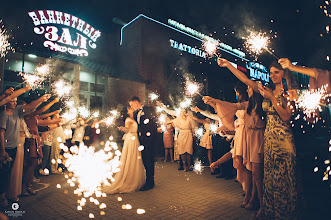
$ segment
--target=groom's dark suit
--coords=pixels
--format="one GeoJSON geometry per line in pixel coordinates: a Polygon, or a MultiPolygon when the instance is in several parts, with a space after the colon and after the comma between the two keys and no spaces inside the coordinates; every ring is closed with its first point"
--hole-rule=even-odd
{"type": "Polygon", "coordinates": [[[146,171],[146,183],[144,187],[151,188],[154,186],[154,162],[155,142],[156,144],[155,138],[157,131],[157,126],[155,120],[155,112],[153,108],[147,106],[143,106],[134,112],[134,117],[138,124],[138,133],[140,144],[144,146],[144,150],[141,152],[142,154],[143,163],[145,167],[146,171]]]}

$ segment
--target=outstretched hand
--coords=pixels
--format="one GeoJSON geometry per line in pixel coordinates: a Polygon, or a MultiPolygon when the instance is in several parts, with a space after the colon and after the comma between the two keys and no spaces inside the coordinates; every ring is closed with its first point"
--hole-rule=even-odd
{"type": "Polygon", "coordinates": [[[201,108],[200,110],[196,105],[195,107],[191,107],[191,111],[197,112],[201,112],[201,108]]]}
{"type": "Polygon", "coordinates": [[[217,60],[217,64],[221,67],[229,67],[227,66],[231,65],[228,60],[227,60],[223,58],[218,58],[217,60]]]}
{"type": "Polygon", "coordinates": [[[46,102],[51,96],[50,94],[44,94],[41,98],[42,102],[46,102]]]}
{"type": "Polygon", "coordinates": [[[282,58],[278,60],[278,62],[282,67],[283,69],[287,69],[292,70],[292,69],[294,66],[291,61],[287,58],[282,58]]]}
{"type": "Polygon", "coordinates": [[[161,103],[162,102],[156,101],[157,106],[162,107],[163,107],[163,104],[161,103]]]}
{"type": "Polygon", "coordinates": [[[8,88],[5,92],[5,95],[8,96],[12,94],[14,92],[14,88],[12,87],[8,88]]]}
{"type": "Polygon", "coordinates": [[[215,169],[218,168],[219,165],[215,162],[214,162],[211,164],[210,165],[211,172],[214,172],[215,169]]]}

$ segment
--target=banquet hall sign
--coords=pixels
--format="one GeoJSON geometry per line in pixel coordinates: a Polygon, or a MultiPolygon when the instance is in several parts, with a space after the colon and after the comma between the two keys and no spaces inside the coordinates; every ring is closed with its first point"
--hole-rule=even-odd
{"type": "Polygon", "coordinates": [[[43,35],[45,39],[43,46],[52,50],[73,55],[80,56],[88,56],[88,52],[89,48],[94,49],[97,47],[96,43],[97,39],[101,36],[101,32],[90,25],[86,22],[70,14],[58,11],[52,10],[40,10],[36,11],[32,11],[27,13],[31,18],[34,25],[34,33],[38,35],[43,35]]]}

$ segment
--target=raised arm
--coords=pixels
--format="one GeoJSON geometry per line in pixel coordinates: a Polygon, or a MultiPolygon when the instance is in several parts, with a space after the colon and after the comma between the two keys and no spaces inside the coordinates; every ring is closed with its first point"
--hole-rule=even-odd
{"type": "Polygon", "coordinates": [[[26,112],[37,108],[41,103],[45,102],[50,98],[50,94],[46,94],[44,95],[38,99],[33,101],[32,102],[28,104],[23,106],[24,111],[26,112]]]}
{"type": "Polygon", "coordinates": [[[46,111],[53,105],[58,102],[60,101],[58,100],[60,99],[56,98],[54,99],[46,105],[40,109],[34,112],[35,115],[38,115],[46,111]]]}
{"type": "Polygon", "coordinates": [[[200,119],[197,118],[191,115],[187,114],[187,116],[199,123],[203,124],[204,122],[204,120],[200,119]]]}
{"type": "Polygon", "coordinates": [[[178,116],[176,111],[175,110],[171,110],[166,107],[166,106],[161,103],[157,101],[158,102],[156,102],[158,106],[162,108],[166,113],[172,116],[178,117],[176,116],[178,116]]]}
{"type": "Polygon", "coordinates": [[[278,60],[278,62],[282,67],[284,69],[289,69],[290,71],[297,72],[307,75],[311,77],[316,78],[316,76],[314,68],[303,67],[301,66],[293,65],[291,61],[287,58],[282,58],[278,60]]]}
{"type": "Polygon", "coordinates": [[[31,90],[31,86],[29,85],[26,86],[26,87],[19,89],[15,91],[12,90],[14,89],[10,89],[6,90],[5,94],[7,94],[7,96],[3,99],[0,101],[0,106],[1,106],[7,103],[14,98],[15,98],[28,91],[31,90]],[[9,93],[10,91],[10,95],[8,95],[9,93]]]}
{"type": "Polygon", "coordinates": [[[227,67],[237,78],[248,86],[250,86],[255,92],[259,92],[258,88],[258,84],[255,82],[249,79],[244,73],[237,69],[227,60],[222,58],[218,58],[217,62],[220,67],[227,67]]]}
{"type": "Polygon", "coordinates": [[[207,111],[204,111],[198,108],[199,107],[195,107],[190,109],[193,111],[198,112],[206,117],[207,117],[216,121],[220,120],[220,119],[217,114],[213,114],[207,111]]]}
{"type": "Polygon", "coordinates": [[[60,123],[62,119],[47,119],[43,120],[38,120],[38,126],[47,126],[60,123]]]}
{"type": "Polygon", "coordinates": [[[41,120],[51,116],[55,114],[59,114],[60,112],[60,110],[55,110],[57,111],[54,111],[50,113],[45,114],[37,116],[37,118],[41,120]]]}

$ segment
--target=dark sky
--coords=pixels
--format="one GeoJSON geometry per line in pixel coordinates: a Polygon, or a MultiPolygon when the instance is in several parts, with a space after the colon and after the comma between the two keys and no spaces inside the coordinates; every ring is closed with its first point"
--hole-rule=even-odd
{"type": "MultiPolygon", "coordinates": [[[[280,57],[287,57],[303,65],[320,67],[330,69],[331,64],[326,60],[326,56],[331,54],[330,34],[326,33],[325,26],[331,23],[331,18],[326,17],[319,6],[324,5],[324,1],[318,0],[281,0],[277,1],[255,0],[211,0],[207,1],[189,0],[166,1],[150,0],[124,0],[120,1],[106,0],[83,0],[77,1],[65,0],[44,1],[38,0],[34,1],[30,0],[12,0],[1,3],[0,16],[8,28],[10,24],[6,21],[11,21],[12,29],[20,23],[12,24],[16,19],[26,15],[27,11],[42,9],[51,9],[63,11],[74,15],[86,21],[93,26],[101,30],[102,34],[110,34],[117,42],[119,38],[119,31],[121,26],[112,22],[113,17],[117,17],[127,22],[140,14],[144,14],[159,21],[166,23],[169,17],[206,34],[212,34],[216,38],[235,47],[242,47],[242,37],[248,35],[247,30],[260,30],[277,32],[277,38],[271,40],[270,46],[275,50],[275,54],[280,57]]],[[[265,53],[259,57],[259,61],[267,64],[272,58],[269,54],[265,53]]]]}

